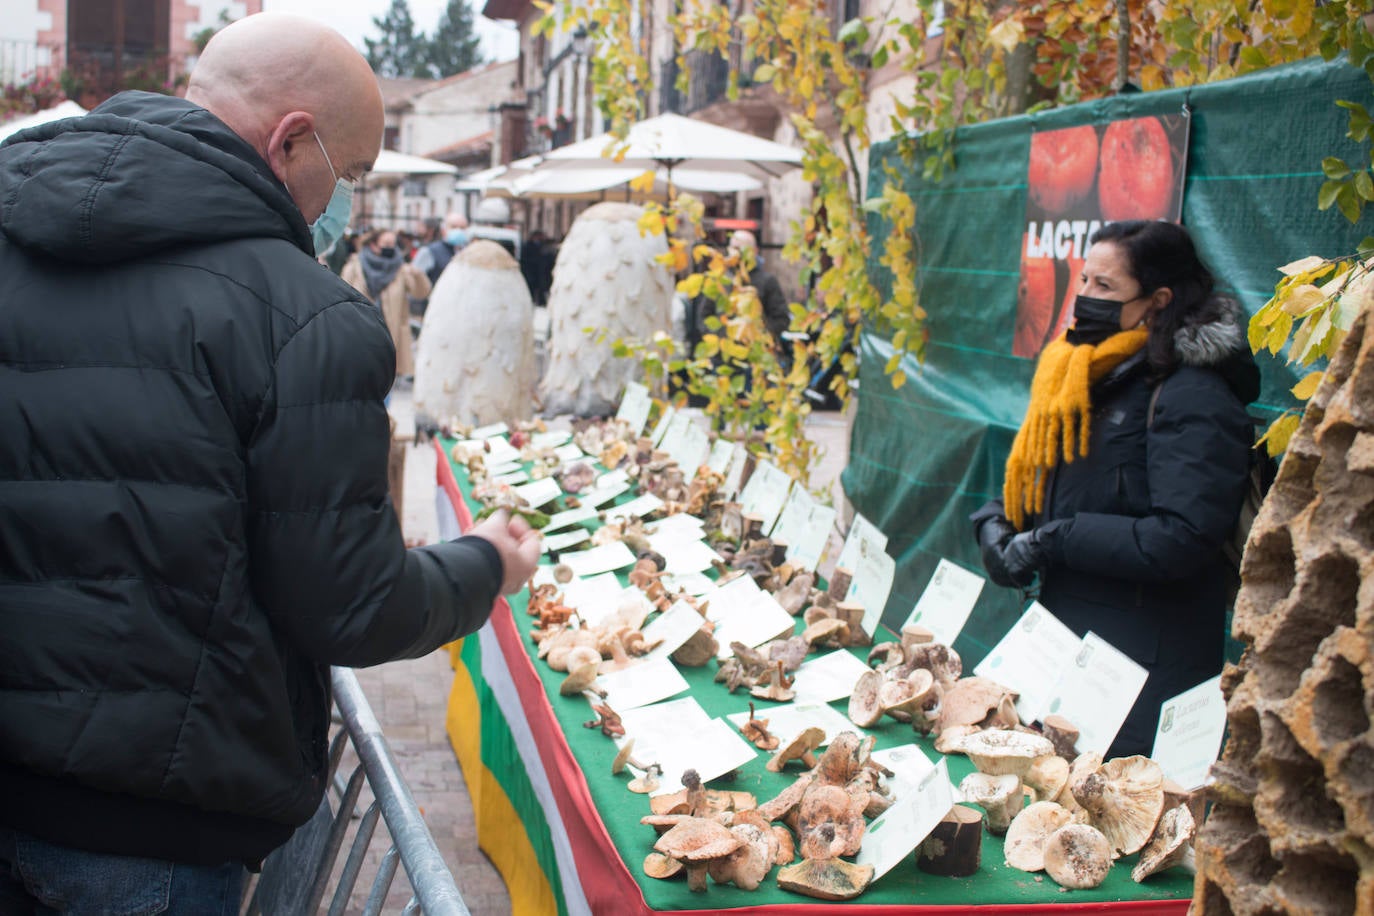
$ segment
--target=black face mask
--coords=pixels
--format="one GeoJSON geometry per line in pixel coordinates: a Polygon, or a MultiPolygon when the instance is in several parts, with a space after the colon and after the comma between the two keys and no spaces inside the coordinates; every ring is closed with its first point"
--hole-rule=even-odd
{"type": "Polygon", "coordinates": [[[1071,344],[1096,344],[1121,331],[1120,320],[1124,305],[1136,300],[1116,301],[1080,295],[1075,298],[1074,309],[1074,326],[1066,333],[1066,341],[1071,344]]]}
{"type": "Polygon", "coordinates": [[[388,259],[394,258],[398,250],[394,247],[382,247],[378,249],[379,256],[388,259]]]}

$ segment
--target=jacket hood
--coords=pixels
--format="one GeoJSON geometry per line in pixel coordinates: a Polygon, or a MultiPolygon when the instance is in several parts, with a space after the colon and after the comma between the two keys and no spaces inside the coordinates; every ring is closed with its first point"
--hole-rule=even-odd
{"type": "Polygon", "coordinates": [[[19,132],[0,145],[0,230],[19,247],[65,261],[97,265],[146,255],[177,246],[264,237],[284,239],[314,256],[309,229],[290,195],[253,148],[210,112],[182,99],[143,92],[123,92],[85,116],[57,121],[19,132]]]}
{"type": "Polygon", "coordinates": [[[1175,351],[1182,365],[1210,368],[1220,373],[1243,404],[1248,404],[1257,399],[1260,393],[1260,373],[1248,345],[1246,331],[1246,316],[1237,302],[1223,298],[1213,298],[1187,318],[1174,334],[1175,351]]]}

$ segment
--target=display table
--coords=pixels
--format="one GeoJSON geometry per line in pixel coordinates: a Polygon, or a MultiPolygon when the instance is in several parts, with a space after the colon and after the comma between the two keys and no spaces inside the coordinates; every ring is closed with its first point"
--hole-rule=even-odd
{"type": "MultiPolygon", "coordinates": [[[[756,892],[710,883],[707,893],[692,893],[683,880],[660,881],[643,876],[642,863],[657,835],[638,820],[649,811],[648,797],[627,791],[624,778],[610,775],[615,743],[583,723],[595,717],[584,697],[560,697],[557,687],[565,675],[534,659],[524,595],[500,602],[485,628],[452,647],[455,678],[448,708],[447,730],[470,787],[481,846],[505,878],[515,914],[557,913],[642,914],[665,911],[704,914],[728,909],[751,913],[817,913],[838,908],[875,915],[966,911],[971,905],[988,914],[1042,913],[1184,914],[1192,891],[1192,876],[1177,868],[1137,885],[1129,876],[1134,855],[1117,864],[1101,888],[1065,892],[1047,877],[1013,870],[1003,864],[1002,839],[984,833],[980,872],[969,878],[941,878],[918,871],[913,855],[875,883],[857,900],[831,904],[778,889],[774,872],[756,892]]],[[[712,718],[745,710],[749,699],[742,691],[732,695],[713,680],[716,665],[681,669],[694,697],[712,718]]],[[[730,782],[715,780],[710,787],[752,792],[761,804],[795,781],[799,768],[779,776],[764,769],[769,754],[762,752],[730,782]]],[[[469,496],[463,471],[448,461],[449,440],[437,440],[439,481],[462,528],[470,525],[469,496]]],[[[871,730],[879,748],[912,743],[912,728],[889,720],[871,730]]],[[[965,757],[949,757],[950,778],[956,783],[973,768],[965,757]]],[[[759,718],[767,718],[769,701],[756,701],[759,718]]],[[[929,740],[917,739],[934,758],[929,740]]]]}

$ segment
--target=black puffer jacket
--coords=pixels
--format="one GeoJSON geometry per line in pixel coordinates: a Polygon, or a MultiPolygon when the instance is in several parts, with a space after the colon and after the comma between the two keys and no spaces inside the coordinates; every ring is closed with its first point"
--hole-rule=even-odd
{"type": "Polygon", "coordinates": [[[387,490],[388,422],[383,402],[394,375],[394,350],[377,308],[313,260],[309,230],[287,193],[255,151],[211,114],[180,99],[126,92],[86,117],[29,130],[0,147],[0,823],[78,848],[199,863],[259,860],[313,813],[323,793],[329,665],[363,666],[424,653],[483,624],[499,591],[502,564],[493,546],[476,538],[406,552],[387,490]]]}
{"type": "Polygon", "coordinates": [[[1221,549],[1234,528],[1246,489],[1254,428],[1244,406],[1259,395],[1259,374],[1245,342],[1244,319],[1237,306],[1218,299],[1175,335],[1175,351],[1182,365],[1160,382],[1151,375],[1142,352],[1100,380],[1090,392],[1093,408],[1088,456],[1057,467],[1048,485],[1044,512],[1033,525],[1066,518],[1053,537],[1052,565],[1042,577],[1040,601],[1080,636],[1090,629],[1150,671],[1149,679],[1109,754],[1151,753],[1160,703],[1220,672],[1223,660],[1227,600],[1234,574],[1221,549]],[[1152,423],[1147,416],[1155,387],[1159,386],[1152,423]]]}

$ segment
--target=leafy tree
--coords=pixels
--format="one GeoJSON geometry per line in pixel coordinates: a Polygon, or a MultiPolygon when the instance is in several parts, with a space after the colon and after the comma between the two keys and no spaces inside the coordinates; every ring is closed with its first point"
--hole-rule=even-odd
{"type": "Polygon", "coordinates": [[[468,0],[450,0],[433,34],[425,43],[425,64],[431,77],[440,78],[463,72],[483,63],[484,59],[479,46],[481,41],[475,31],[473,10],[468,0]]]}
{"type": "Polygon", "coordinates": [[[426,60],[428,47],[423,33],[417,33],[407,0],[392,0],[390,8],[382,18],[373,17],[373,26],[382,34],[379,39],[364,38],[366,60],[377,75],[385,77],[426,77],[430,75],[426,60]]]}

